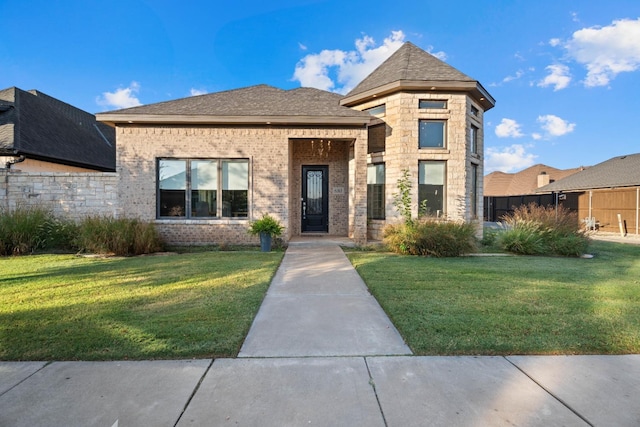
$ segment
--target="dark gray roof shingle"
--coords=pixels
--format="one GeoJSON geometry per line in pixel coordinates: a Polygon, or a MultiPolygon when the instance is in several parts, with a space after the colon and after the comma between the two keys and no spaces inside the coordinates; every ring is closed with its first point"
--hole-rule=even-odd
{"type": "Polygon", "coordinates": [[[615,157],[603,162],[538,189],[538,193],[550,192],[588,190],[590,189],[640,186],[640,153],[615,157]]]}
{"type": "Polygon", "coordinates": [[[404,80],[423,81],[454,81],[475,82],[475,80],[432,55],[416,46],[410,42],[406,42],[393,54],[351,91],[346,95],[349,97],[398,81],[404,80]]]}
{"type": "Polygon", "coordinates": [[[289,90],[284,90],[266,85],[259,85],[250,87],[190,97],[169,101],[135,107],[98,114],[99,119],[106,117],[112,119],[121,116],[151,115],[156,116],[194,116],[259,118],[260,117],[348,117],[369,119],[370,115],[340,105],[341,95],[312,88],[300,88],[289,90]]]}
{"type": "Polygon", "coordinates": [[[97,121],[93,115],[36,90],[26,91],[13,87],[0,91],[0,149],[8,154],[25,155],[29,158],[106,171],[115,171],[115,133],[113,129],[97,121]]]}

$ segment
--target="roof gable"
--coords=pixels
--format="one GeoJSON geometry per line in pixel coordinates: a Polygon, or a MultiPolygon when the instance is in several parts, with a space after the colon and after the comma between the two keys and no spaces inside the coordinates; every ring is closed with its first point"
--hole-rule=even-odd
{"type": "Polygon", "coordinates": [[[317,89],[304,87],[285,91],[265,84],[244,88],[190,97],[98,114],[98,119],[106,122],[117,123],[130,121],[135,122],[153,122],[176,123],[184,122],[199,123],[287,123],[295,122],[325,123],[343,122],[347,124],[366,124],[372,119],[367,113],[340,106],[341,95],[317,89]]]}
{"type": "Polygon", "coordinates": [[[416,46],[410,42],[406,42],[394,53],[351,91],[346,96],[342,102],[343,105],[354,105],[370,97],[402,90],[424,89],[450,91],[466,91],[472,93],[487,111],[495,105],[495,101],[487,91],[474,79],[461,72],[448,64],[416,46]]]}
{"type": "Polygon", "coordinates": [[[589,190],[590,189],[640,186],[640,153],[615,157],[584,170],[580,172],[540,188],[537,192],[547,192],[589,190]]]}

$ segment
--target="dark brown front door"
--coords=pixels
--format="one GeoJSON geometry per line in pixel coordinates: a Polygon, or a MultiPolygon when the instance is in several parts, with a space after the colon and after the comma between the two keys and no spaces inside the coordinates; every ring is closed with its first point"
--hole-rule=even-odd
{"type": "Polygon", "coordinates": [[[302,232],[328,232],[328,166],[303,166],[302,187],[302,232]]]}

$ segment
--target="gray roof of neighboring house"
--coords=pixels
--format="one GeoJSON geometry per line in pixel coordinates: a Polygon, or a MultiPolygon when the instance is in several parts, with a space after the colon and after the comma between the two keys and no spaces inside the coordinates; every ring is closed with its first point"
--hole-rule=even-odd
{"type": "Polygon", "coordinates": [[[97,114],[98,119],[107,123],[137,122],[180,123],[200,123],[275,124],[279,123],[342,124],[366,124],[373,118],[368,113],[354,110],[340,105],[341,95],[312,88],[301,88],[285,90],[266,85],[258,85],[250,87],[190,97],[97,114]]]}
{"type": "Polygon", "coordinates": [[[393,54],[351,91],[347,95],[341,104],[346,105],[354,105],[367,98],[400,90],[424,89],[448,91],[454,90],[471,92],[487,111],[495,105],[495,101],[479,82],[411,43],[407,41],[393,54]]]}
{"type": "Polygon", "coordinates": [[[62,164],[104,171],[115,171],[115,133],[113,129],[96,121],[95,116],[36,90],[25,91],[15,87],[0,90],[0,155],[24,155],[28,158],[62,164]]]}
{"type": "Polygon", "coordinates": [[[632,186],[640,186],[640,153],[615,157],[538,189],[537,193],[567,191],[574,191],[605,188],[627,187],[632,186]]]}

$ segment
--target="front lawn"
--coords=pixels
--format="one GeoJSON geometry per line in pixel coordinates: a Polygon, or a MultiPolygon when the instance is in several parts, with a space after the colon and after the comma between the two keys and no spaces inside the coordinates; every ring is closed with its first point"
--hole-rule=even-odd
{"type": "Polygon", "coordinates": [[[0,360],[98,360],[215,357],[236,357],[261,302],[284,253],[236,252],[208,252],[204,253],[127,258],[82,258],[71,255],[46,255],[0,258],[0,360]]]}
{"type": "Polygon", "coordinates": [[[613,354],[640,353],[640,246],[593,241],[589,252],[595,255],[593,259],[523,256],[499,257],[429,258],[370,252],[349,252],[348,257],[414,352],[419,355],[476,354],[613,354]]]}

